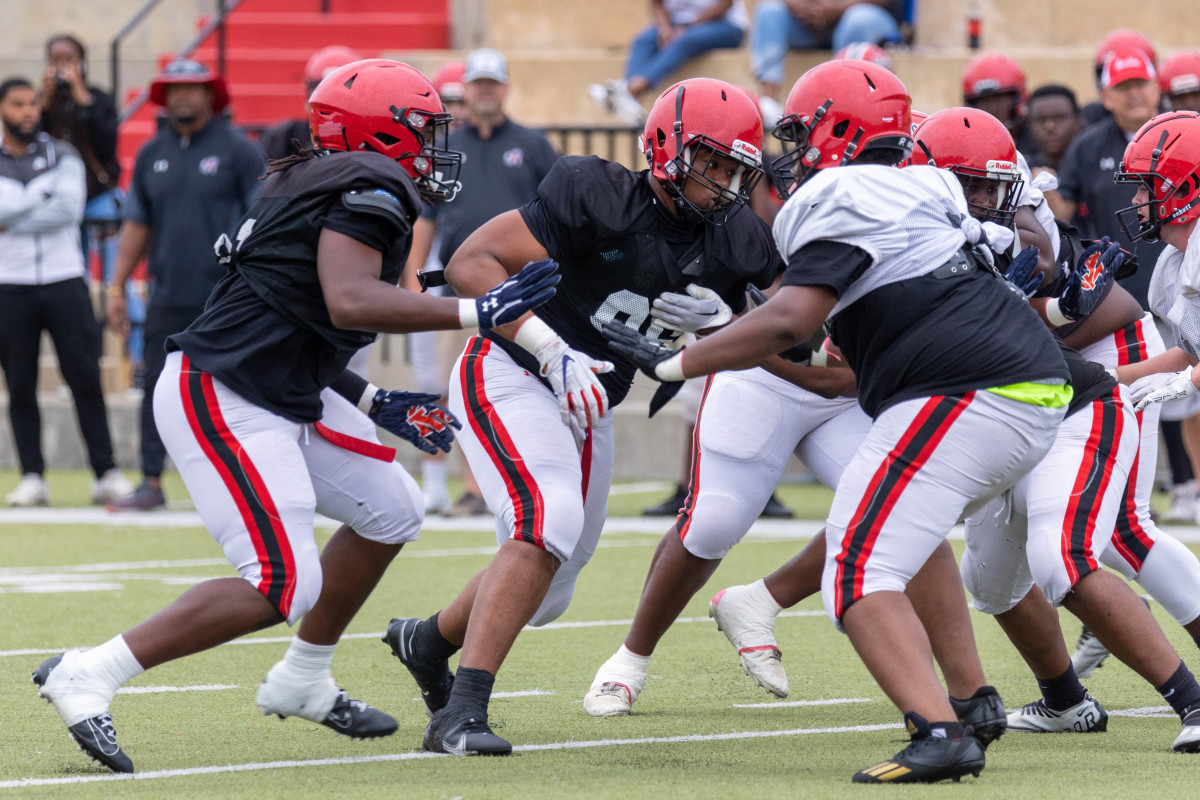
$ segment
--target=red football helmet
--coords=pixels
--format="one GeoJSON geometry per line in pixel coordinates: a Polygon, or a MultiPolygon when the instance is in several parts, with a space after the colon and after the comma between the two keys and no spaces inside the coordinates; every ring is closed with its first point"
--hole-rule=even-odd
{"type": "Polygon", "coordinates": [[[1026,75],[1017,62],[1004,54],[996,53],[984,53],[973,58],[965,67],[962,78],[964,105],[976,107],[981,98],[1004,94],[1012,94],[1012,117],[1009,126],[1025,118],[1027,111],[1026,75]]]}
{"type": "Polygon", "coordinates": [[[1116,182],[1142,185],[1148,190],[1150,200],[1124,208],[1117,215],[1124,230],[1131,240],[1158,241],[1163,225],[1183,225],[1200,217],[1200,113],[1187,111],[1165,113],[1155,117],[1142,126],[1127,147],[1119,170],[1115,176],[1116,182]]]}
{"type": "Polygon", "coordinates": [[[834,59],[843,60],[847,59],[868,61],[889,70],[893,69],[889,54],[882,47],[870,42],[855,42],[844,47],[833,55],[834,59]]]}
{"type": "Polygon", "coordinates": [[[929,116],[916,130],[912,164],[927,164],[954,172],[962,184],[972,216],[981,221],[990,221],[1007,227],[1012,225],[1023,179],[1017,164],[1017,151],[1013,140],[1006,127],[993,116],[979,109],[961,107],[942,110],[929,116]],[[988,206],[971,202],[972,195],[985,188],[989,191],[988,206]],[[995,190],[995,201],[990,195],[995,190]],[[989,182],[985,187],[979,181],[989,182]]]}
{"type": "Polygon", "coordinates": [[[375,151],[395,160],[412,176],[424,199],[452,199],[459,187],[457,179],[463,155],[446,147],[451,118],[430,82],[415,68],[399,62],[381,59],[367,59],[337,68],[322,80],[310,97],[310,129],[317,148],[326,151],[375,151]]]}
{"type": "Polygon", "coordinates": [[[1172,98],[1177,95],[1182,95],[1200,92],[1200,51],[1190,50],[1177,53],[1165,61],[1158,73],[1161,89],[1164,95],[1172,98]]]}
{"type": "Polygon", "coordinates": [[[773,133],[783,143],[784,155],[775,161],[771,177],[780,196],[785,198],[796,182],[802,182],[819,169],[841,166],[870,153],[869,162],[898,165],[909,157],[912,148],[911,127],[911,100],[903,84],[890,71],[870,62],[855,60],[835,60],[818,65],[800,77],[788,95],[783,116],[773,133]]]}
{"type": "Polygon", "coordinates": [[[149,95],[151,102],[165,107],[168,86],[183,84],[208,84],[212,91],[212,112],[217,113],[224,109],[230,102],[229,94],[223,78],[200,62],[190,59],[175,59],[166,65],[150,84],[149,95]]]}
{"type": "Polygon", "coordinates": [[[315,52],[308,60],[305,67],[305,82],[310,86],[310,92],[324,77],[337,68],[362,59],[361,55],[351,48],[343,45],[332,45],[315,52]]]}
{"type": "Polygon", "coordinates": [[[665,90],[650,109],[641,141],[652,175],[663,183],[681,212],[715,225],[722,225],[745,204],[762,174],[763,127],[757,104],[742,90],[731,84],[711,78],[694,78],[679,82],[665,90]],[[727,188],[706,176],[715,154],[740,163],[737,173],[727,188]],[[686,198],[682,191],[690,179],[696,181],[717,195],[717,203],[709,208],[702,208],[686,198]]]}
{"type": "Polygon", "coordinates": [[[1125,28],[1118,28],[1107,33],[1097,46],[1094,59],[1095,70],[1098,79],[1104,64],[1111,52],[1120,48],[1131,48],[1139,50],[1147,55],[1153,64],[1157,65],[1157,57],[1155,49],[1151,42],[1142,34],[1136,30],[1125,28]]]}
{"type": "Polygon", "coordinates": [[[460,60],[445,63],[432,75],[431,82],[444,102],[461,102],[465,95],[465,84],[463,80],[465,69],[465,63],[460,60]]]}

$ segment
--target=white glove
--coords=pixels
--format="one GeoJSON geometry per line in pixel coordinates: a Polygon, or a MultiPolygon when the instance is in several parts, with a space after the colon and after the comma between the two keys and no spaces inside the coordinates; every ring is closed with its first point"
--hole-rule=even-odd
{"type": "Polygon", "coordinates": [[[700,330],[722,326],[729,322],[733,315],[730,308],[715,291],[695,284],[689,284],[686,289],[687,294],[665,292],[653,301],[651,315],[658,324],[670,330],[693,333],[700,330]]]}
{"type": "Polygon", "coordinates": [[[1197,389],[1192,380],[1192,367],[1176,373],[1158,373],[1146,376],[1134,382],[1130,387],[1131,400],[1135,403],[1134,410],[1138,413],[1151,404],[1171,401],[1185,398],[1197,393],[1197,389]]]}
{"type": "Polygon", "coordinates": [[[540,365],[539,374],[549,382],[557,399],[563,424],[570,426],[577,440],[580,432],[592,427],[608,411],[609,403],[605,389],[596,375],[613,371],[613,362],[597,360],[572,348],[547,325],[535,316],[521,325],[515,339],[516,343],[534,355],[540,365]]]}

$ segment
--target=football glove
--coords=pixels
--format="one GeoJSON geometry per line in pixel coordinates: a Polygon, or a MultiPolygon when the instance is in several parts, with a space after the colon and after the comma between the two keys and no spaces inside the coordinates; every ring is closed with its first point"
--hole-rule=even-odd
{"type": "Polygon", "coordinates": [[[459,313],[461,328],[477,327],[482,329],[491,328],[511,322],[552,298],[556,291],[555,287],[560,279],[557,263],[552,258],[529,263],[516,274],[494,287],[479,298],[462,298],[459,302],[459,313]]]}
{"type": "Polygon", "coordinates": [[[602,326],[602,333],[608,340],[609,347],[632,361],[643,373],[659,382],[681,382],[685,380],[682,374],[679,357],[683,350],[674,351],[646,337],[625,325],[611,319],[602,326]]]}
{"type": "Polygon", "coordinates": [[[1084,251],[1077,266],[1072,272],[1060,297],[1051,299],[1046,306],[1047,319],[1057,328],[1074,321],[1084,319],[1093,312],[1103,296],[1104,290],[1124,261],[1124,254],[1118,244],[1110,242],[1107,236],[1095,242],[1084,251]]]}
{"type": "Polygon", "coordinates": [[[435,454],[439,451],[448,452],[454,439],[454,429],[461,429],[461,425],[451,412],[434,402],[439,395],[380,389],[375,394],[367,415],[380,427],[409,442],[425,453],[435,454]]]}
{"type": "Polygon", "coordinates": [[[753,284],[747,284],[747,293],[752,307],[756,308],[765,304],[769,300],[763,291],[753,284]]]}
{"type": "Polygon", "coordinates": [[[683,332],[694,333],[701,330],[723,326],[731,320],[733,315],[730,308],[715,291],[695,284],[691,284],[686,287],[686,295],[667,291],[653,301],[651,315],[657,323],[666,329],[683,332]]]}
{"type": "Polygon", "coordinates": [[[1039,251],[1037,247],[1031,246],[1023,249],[1012,261],[1004,276],[1010,287],[1025,299],[1031,297],[1043,281],[1044,275],[1037,270],[1039,251]]]}
{"type": "Polygon", "coordinates": [[[535,356],[540,366],[539,373],[550,385],[557,399],[563,424],[569,426],[574,419],[573,433],[590,428],[607,412],[609,405],[606,391],[596,375],[611,372],[614,366],[611,362],[594,359],[584,353],[573,349],[547,325],[534,316],[521,325],[517,332],[516,343],[535,356]]]}
{"type": "Polygon", "coordinates": [[[1197,393],[1197,389],[1192,380],[1192,368],[1190,367],[1177,373],[1159,373],[1146,376],[1134,382],[1130,387],[1131,398],[1135,405],[1133,410],[1140,412],[1153,403],[1166,402],[1185,398],[1197,393]]]}

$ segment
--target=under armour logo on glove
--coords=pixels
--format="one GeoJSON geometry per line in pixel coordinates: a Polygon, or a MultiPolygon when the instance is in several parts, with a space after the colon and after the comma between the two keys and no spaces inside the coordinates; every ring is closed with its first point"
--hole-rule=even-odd
{"type": "Polygon", "coordinates": [[[528,263],[521,271],[496,286],[479,298],[460,300],[459,316],[462,327],[491,328],[514,321],[526,313],[551,299],[554,295],[560,279],[557,262],[549,259],[528,263]]]}
{"type": "Polygon", "coordinates": [[[451,412],[434,402],[439,395],[380,389],[375,396],[368,415],[378,426],[407,441],[426,453],[435,454],[439,451],[449,452],[454,436],[454,430],[461,429],[461,425],[451,412]]]}

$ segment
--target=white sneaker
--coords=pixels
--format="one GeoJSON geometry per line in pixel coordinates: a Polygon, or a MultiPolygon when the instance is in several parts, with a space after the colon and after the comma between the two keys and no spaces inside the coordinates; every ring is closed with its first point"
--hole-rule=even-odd
{"type": "Polygon", "coordinates": [[[116,468],[112,468],[103,473],[101,477],[93,480],[91,491],[91,504],[103,505],[132,494],[136,487],[116,468]]]}
{"type": "Polygon", "coordinates": [[[44,506],[48,505],[48,493],[46,484],[41,475],[34,473],[29,473],[24,475],[14,490],[6,495],[6,502],[12,507],[23,507],[44,506]]]}
{"type": "Polygon", "coordinates": [[[38,695],[52,704],[64,723],[70,727],[89,719],[99,717],[108,713],[115,690],[80,664],[80,657],[84,651],[75,650],[64,653],[60,660],[50,659],[43,663],[35,673],[35,683],[39,686],[38,695]]]}
{"type": "Polygon", "coordinates": [[[1176,752],[1196,753],[1200,751],[1200,710],[1194,710],[1186,715],[1183,720],[1183,729],[1174,742],[1172,748],[1176,752]]]}
{"type": "MultiPolygon", "coordinates": [[[[1064,711],[1055,711],[1047,708],[1044,698],[1026,705],[1016,711],[1009,713],[1007,717],[1007,730],[1021,732],[1066,732],[1089,733],[1106,731],[1108,718],[1108,714],[1096,700],[1089,695],[1085,695],[1084,701],[1064,711]]],[[[1200,726],[1196,732],[1200,740],[1200,726]]]]}
{"type": "Polygon", "coordinates": [[[283,660],[273,666],[259,687],[256,696],[256,703],[264,715],[276,714],[281,717],[295,716],[315,722],[322,723],[329,715],[338,697],[339,690],[331,675],[327,674],[315,682],[302,682],[283,660]]]}
{"type": "Polygon", "coordinates": [[[1109,655],[1109,651],[1088,628],[1084,626],[1078,639],[1071,660],[1076,673],[1079,678],[1087,678],[1098,668],[1099,668],[1109,655]]]}
{"type": "Polygon", "coordinates": [[[740,662],[746,674],[752,677],[756,684],[778,697],[785,698],[789,693],[788,679],[782,664],[782,655],[773,634],[775,616],[763,613],[754,597],[756,585],[728,587],[714,596],[709,605],[709,615],[737,650],[740,662]]]}
{"type": "Polygon", "coordinates": [[[647,116],[647,111],[637,99],[626,89],[623,81],[613,91],[612,105],[614,112],[621,121],[630,126],[643,126],[647,116]]]}
{"type": "Polygon", "coordinates": [[[1170,508],[1163,513],[1162,519],[1167,522],[1174,522],[1191,524],[1196,521],[1197,503],[1197,485],[1195,479],[1172,487],[1169,492],[1170,502],[1170,508]]]}
{"type": "Polygon", "coordinates": [[[590,716],[625,716],[630,714],[632,705],[644,687],[647,680],[647,670],[630,663],[622,651],[618,651],[599,668],[583,701],[584,709],[590,716]]]}
{"type": "Polygon", "coordinates": [[[762,118],[764,129],[769,130],[775,127],[783,116],[783,108],[780,103],[772,98],[765,96],[761,96],[758,102],[759,108],[762,118]]]}

